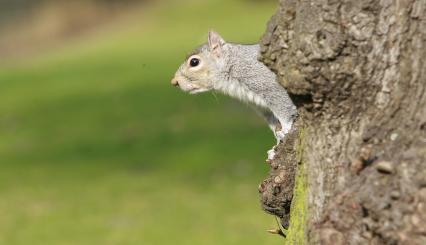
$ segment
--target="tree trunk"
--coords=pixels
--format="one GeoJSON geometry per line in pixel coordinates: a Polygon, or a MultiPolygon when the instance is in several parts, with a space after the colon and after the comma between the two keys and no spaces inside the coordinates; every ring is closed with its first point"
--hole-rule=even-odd
{"type": "Polygon", "coordinates": [[[415,0],[281,0],[279,9],[268,25],[268,29],[261,42],[262,50],[261,60],[278,74],[281,83],[287,89],[297,106],[299,114],[296,125],[280,147],[280,155],[272,162],[270,175],[260,186],[261,198],[265,210],[280,217],[284,226],[289,228],[286,241],[291,244],[426,244],[426,44],[426,0],[415,0]]]}

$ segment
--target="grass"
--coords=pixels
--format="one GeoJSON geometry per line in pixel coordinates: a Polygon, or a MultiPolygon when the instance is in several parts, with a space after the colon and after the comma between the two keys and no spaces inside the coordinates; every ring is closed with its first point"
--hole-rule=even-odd
{"type": "Polygon", "coordinates": [[[274,219],[261,211],[258,199],[257,185],[268,170],[263,163],[266,150],[274,141],[264,122],[246,106],[222,96],[215,97],[210,94],[191,96],[178,91],[169,85],[169,80],[188,51],[205,40],[208,28],[214,28],[227,39],[238,42],[256,42],[263,33],[268,19],[274,13],[274,3],[257,3],[250,1],[203,1],[187,0],[156,3],[96,34],[65,44],[46,53],[0,67],[0,227],[0,244],[200,244],[282,244],[282,239],[267,234],[265,230],[275,226],[274,219]]]}

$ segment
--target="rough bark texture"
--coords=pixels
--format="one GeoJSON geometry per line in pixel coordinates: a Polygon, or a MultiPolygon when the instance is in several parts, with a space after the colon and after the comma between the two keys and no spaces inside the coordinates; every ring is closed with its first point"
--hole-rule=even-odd
{"type": "MultiPolygon", "coordinates": [[[[307,195],[306,201],[308,211],[304,231],[305,242],[309,244],[426,244],[426,39],[426,0],[348,0],[344,1],[328,0],[281,0],[279,9],[268,25],[268,29],[262,40],[262,61],[277,73],[282,84],[288,90],[298,107],[299,115],[297,126],[281,148],[281,155],[273,162],[270,177],[261,184],[262,202],[266,210],[280,217],[284,225],[288,223],[296,170],[302,166],[306,169],[307,195]],[[296,160],[297,150],[303,153],[302,159],[296,160]],[[303,148],[296,142],[304,141],[303,148]],[[302,130],[303,138],[297,132],[302,130]]],[[[290,220],[290,228],[298,219],[292,216],[290,220]]]]}
{"type": "Polygon", "coordinates": [[[297,147],[297,130],[292,130],[287,136],[284,143],[280,144],[277,148],[277,155],[271,163],[271,170],[269,176],[259,186],[259,193],[261,193],[261,200],[264,210],[269,213],[275,215],[281,219],[281,223],[284,228],[288,228],[289,226],[291,204],[293,197],[293,192],[295,185],[295,178],[297,163],[296,151],[293,150],[297,147]]]}

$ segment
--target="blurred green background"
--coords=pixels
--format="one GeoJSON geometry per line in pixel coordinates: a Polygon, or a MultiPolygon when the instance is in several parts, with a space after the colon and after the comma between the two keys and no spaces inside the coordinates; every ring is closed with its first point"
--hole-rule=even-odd
{"type": "Polygon", "coordinates": [[[178,66],[192,49],[205,41],[209,28],[214,29],[233,42],[256,43],[265,31],[266,23],[277,7],[275,1],[233,0],[94,1],[21,1],[6,1],[0,11],[0,148],[0,244],[220,244],[279,244],[283,241],[278,237],[267,234],[264,230],[276,227],[274,219],[261,210],[256,188],[269,169],[264,162],[267,150],[275,141],[267,126],[248,106],[223,96],[210,93],[194,96],[182,92],[168,84],[178,66]]]}

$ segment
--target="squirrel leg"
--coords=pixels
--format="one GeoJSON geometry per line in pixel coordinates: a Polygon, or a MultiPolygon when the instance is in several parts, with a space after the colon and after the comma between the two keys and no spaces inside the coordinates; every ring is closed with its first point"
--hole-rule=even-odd
{"type": "Polygon", "coordinates": [[[277,119],[279,122],[280,126],[281,126],[279,130],[277,130],[276,134],[275,132],[277,140],[282,141],[284,138],[290,131],[292,127],[294,119],[294,115],[291,115],[289,109],[285,110],[282,108],[277,109],[279,110],[273,111],[274,115],[277,119]]]}
{"type": "Polygon", "coordinates": [[[275,157],[276,153],[276,148],[280,141],[284,136],[279,133],[282,129],[281,124],[277,117],[275,116],[273,112],[267,109],[263,109],[257,108],[257,111],[264,117],[272,131],[273,131],[275,137],[277,141],[276,145],[274,145],[271,149],[267,151],[267,157],[266,162],[270,163],[275,157]]]}
{"type": "Polygon", "coordinates": [[[281,123],[280,122],[273,112],[267,109],[259,108],[257,108],[258,113],[262,115],[267,122],[274,135],[277,140],[277,145],[283,137],[282,135],[282,138],[280,133],[279,133],[282,129],[281,123]]]}
{"type": "Polygon", "coordinates": [[[270,162],[275,156],[275,150],[278,145],[290,131],[292,127],[294,118],[294,116],[288,116],[288,112],[284,112],[284,113],[280,110],[277,111],[280,113],[270,112],[273,113],[273,117],[279,122],[274,124],[276,125],[273,129],[275,136],[277,140],[277,145],[272,148],[272,150],[268,151],[268,158],[267,162],[270,162]]]}
{"type": "Polygon", "coordinates": [[[290,120],[280,120],[282,126],[281,129],[276,132],[276,137],[278,141],[282,141],[284,139],[285,135],[289,133],[292,127],[293,122],[290,120]]]}

